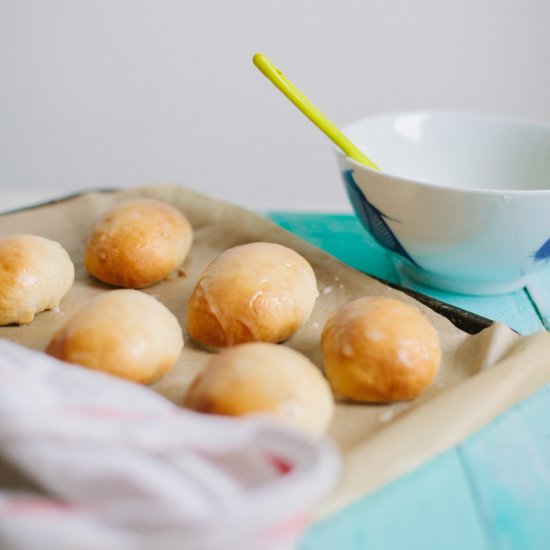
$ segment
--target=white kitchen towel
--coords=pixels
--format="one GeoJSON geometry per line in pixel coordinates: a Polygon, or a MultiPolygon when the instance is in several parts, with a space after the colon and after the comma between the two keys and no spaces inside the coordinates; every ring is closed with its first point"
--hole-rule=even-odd
{"type": "Polygon", "coordinates": [[[339,458],[334,446],[327,440],[316,441],[261,417],[233,419],[200,414],[178,407],[146,387],[55,360],[45,355],[0,339],[0,463],[0,532],[0,548],[75,550],[265,549],[292,548],[307,522],[307,510],[331,489],[339,473],[339,458]],[[27,480],[16,484],[14,478],[27,480]]]}

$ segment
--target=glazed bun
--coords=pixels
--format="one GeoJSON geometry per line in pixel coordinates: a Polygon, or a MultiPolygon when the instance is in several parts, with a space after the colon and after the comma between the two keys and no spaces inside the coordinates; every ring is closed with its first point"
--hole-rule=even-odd
{"type": "Polygon", "coordinates": [[[74,266],[68,254],[58,242],[40,236],[23,234],[0,238],[0,325],[30,323],[36,314],[42,311],[58,307],[61,300],[71,287],[74,281],[74,266]]]}
{"type": "Polygon", "coordinates": [[[177,267],[183,263],[190,249],[192,241],[192,229],[190,223],[182,213],[166,203],[150,199],[135,199],[121,204],[108,211],[97,221],[91,230],[85,248],[85,265],[90,274],[103,282],[116,286],[128,288],[144,288],[165,278],[177,267]]]}
{"type": "Polygon", "coordinates": [[[225,251],[206,268],[200,277],[189,300],[187,311],[187,325],[190,336],[207,347],[225,347],[253,341],[278,342],[284,341],[294,334],[310,316],[318,293],[314,272],[308,262],[296,252],[279,244],[258,242],[235,247],[225,251]]]}
{"type": "Polygon", "coordinates": [[[340,395],[355,401],[376,402],[389,402],[414,398],[431,384],[439,368],[441,355],[438,333],[425,316],[413,307],[397,300],[380,297],[365,297],[353,301],[335,310],[324,327],[321,341],[326,375],[334,391],[340,395]]]}
{"type": "Polygon", "coordinates": [[[182,331],[174,315],[162,304],[154,298],[142,292],[124,289],[108,291],[94,298],[83,306],[55,333],[46,350],[47,353],[59,359],[140,383],[148,384],[157,380],[171,368],[180,355],[183,345],[182,331]]]}
{"type": "Polygon", "coordinates": [[[212,357],[203,370],[196,378],[188,391],[185,402],[187,407],[199,412],[236,416],[258,413],[267,414],[285,423],[314,435],[319,435],[325,432],[332,416],[334,407],[332,395],[328,384],[317,367],[304,356],[288,347],[267,343],[250,343],[223,350],[212,357]]]}

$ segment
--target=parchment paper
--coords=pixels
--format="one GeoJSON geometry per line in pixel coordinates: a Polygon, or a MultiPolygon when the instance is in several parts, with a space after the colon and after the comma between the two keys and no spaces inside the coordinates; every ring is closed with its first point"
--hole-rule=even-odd
{"type": "Polygon", "coordinates": [[[57,240],[69,253],[76,267],[75,283],[58,310],[40,313],[30,325],[0,327],[0,336],[37,350],[43,350],[54,332],[71,313],[93,296],[113,288],[96,281],[88,275],[83,265],[84,245],[88,231],[98,216],[114,205],[131,198],[145,196],[167,201],[185,213],[194,228],[194,243],[183,268],[164,281],[144,290],[164,303],[179,319],[184,333],[185,347],[175,367],[151,388],[180,405],[188,385],[212,353],[201,348],[188,337],[185,327],[185,307],[193,287],[204,267],[224,250],[236,245],[256,241],[276,242],[293,248],[310,262],[316,274],[320,294],[311,317],[304,327],[285,344],[305,354],[322,369],[320,335],[327,317],[334,308],[360,296],[373,295],[391,296],[413,304],[427,316],[438,330],[442,342],[443,362],[435,384],[413,401],[384,405],[367,405],[338,401],[329,433],[342,451],[344,468],[338,488],[316,511],[316,517],[321,518],[415,467],[434,455],[452,446],[488,422],[512,404],[522,399],[550,380],[550,335],[544,331],[529,337],[521,337],[503,325],[497,323],[473,337],[458,329],[445,318],[411,298],[345,265],[331,256],[254,213],[177,186],[155,186],[116,192],[96,192],[0,217],[0,237],[18,233],[33,233],[57,240]]]}

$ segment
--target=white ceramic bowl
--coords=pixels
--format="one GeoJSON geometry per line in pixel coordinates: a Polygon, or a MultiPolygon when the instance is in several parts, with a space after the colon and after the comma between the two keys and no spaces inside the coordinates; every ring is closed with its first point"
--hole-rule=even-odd
{"type": "Polygon", "coordinates": [[[403,270],[418,281],[437,288],[468,294],[496,294],[512,291],[524,285],[529,273],[548,267],[550,258],[550,128],[500,117],[452,112],[410,112],[369,117],[343,127],[343,132],[381,168],[379,173],[337,152],[338,161],[350,200],[362,223],[378,242],[396,255],[403,270]]]}

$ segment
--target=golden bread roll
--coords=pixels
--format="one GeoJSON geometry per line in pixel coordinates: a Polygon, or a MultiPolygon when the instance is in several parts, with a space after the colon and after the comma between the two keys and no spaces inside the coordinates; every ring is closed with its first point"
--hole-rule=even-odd
{"type": "Polygon", "coordinates": [[[71,287],[74,281],[74,266],[68,254],[58,242],[40,236],[21,234],[0,239],[0,326],[13,323],[26,324],[32,321],[36,313],[58,307],[61,300],[71,287]]]}
{"type": "Polygon", "coordinates": [[[98,219],[91,230],[85,248],[85,265],[90,274],[105,283],[126,288],[144,288],[165,278],[177,267],[183,263],[190,249],[193,235],[190,223],[183,214],[168,204],[153,199],[136,199],[121,204],[111,209],[98,219]]]}
{"type": "Polygon", "coordinates": [[[209,264],[200,277],[189,300],[187,311],[187,325],[190,336],[205,346],[214,347],[224,347],[252,341],[281,342],[293,335],[310,316],[318,293],[315,275],[309,263],[295,251],[278,244],[258,242],[238,246],[225,251],[219,257],[209,264]]]}
{"type": "Polygon", "coordinates": [[[380,297],[363,297],[338,308],[332,313],[323,330],[321,343],[324,360],[325,373],[334,391],[340,395],[355,401],[378,402],[389,402],[414,398],[431,384],[439,368],[441,355],[438,333],[426,317],[413,307],[401,301],[380,297]]]}
{"type": "Polygon", "coordinates": [[[149,384],[159,379],[171,368],[180,355],[183,345],[182,331],[176,318],[164,305],[154,298],[142,292],[135,290],[124,289],[108,291],[94,298],[83,306],[55,333],[46,350],[48,354],[67,362],[76,364],[140,383],[149,384]]]}
{"type": "Polygon", "coordinates": [[[333,413],[334,405],[330,388],[319,369],[304,356],[292,349],[281,345],[257,342],[245,344],[223,350],[218,354],[212,356],[202,372],[196,377],[188,391],[184,405],[198,412],[236,416],[258,413],[265,413],[290,425],[314,435],[321,435],[327,428],[333,413]]]}

